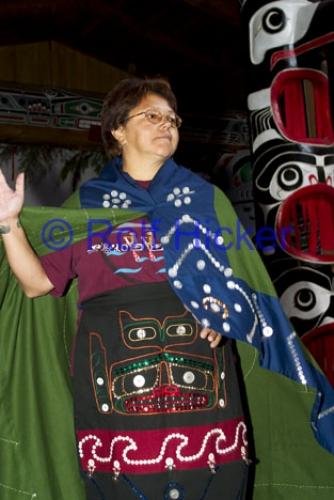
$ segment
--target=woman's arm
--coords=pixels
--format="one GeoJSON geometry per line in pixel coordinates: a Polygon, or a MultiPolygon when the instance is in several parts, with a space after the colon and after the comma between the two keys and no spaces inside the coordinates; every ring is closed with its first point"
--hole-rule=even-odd
{"type": "Polygon", "coordinates": [[[11,268],[26,295],[32,298],[44,295],[51,291],[54,287],[47,276],[37,256],[32,249],[20,224],[19,219],[19,214],[23,206],[24,194],[24,174],[19,174],[16,181],[15,190],[10,189],[0,169],[0,231],[6,252],[8,261],[11,268]]]}

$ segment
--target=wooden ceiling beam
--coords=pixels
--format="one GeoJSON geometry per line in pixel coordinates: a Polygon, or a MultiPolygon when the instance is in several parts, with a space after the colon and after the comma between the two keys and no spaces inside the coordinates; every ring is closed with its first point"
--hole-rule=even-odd
{"type": "Polygon", "coordinates": [[[222,0],[182,0],[183,2],[188,4],[216,18],[221,20],[230,25],[235,27],[240,25],[240,6],[238,0],[228,0],[230,1],[222,0]]]}
{"type": "MultiPolygon", "coordinates": [[[[197,44],[193,45],[187,38],[187,25],[179,26],[173,22],[168,30],[168,16],[164,25],[161,21],[154,25],[154,15],[153,3],[149,1],[141,3],[142,12],[147,11],[147,23],[140,18],[136,18],[133,13],[127,14],[127,2],[119,1],[111,2],[107,0],[59,0],[52,2],[37,0],[30,0],[26,2],[19,0],[1,1],[0,12],[0,19],[2,27],[0,34],[0,44],[22,43],[47,39],[52,39],[66,43],[80,50],[81,46],[85,46],[85,37],[90,38],[89,42],[92,46],[92,51],[98,58],[98,52],[104,53],[104,61],[109,48],[108,43],[108,36],[111,43],[115,43],[112,35],[114,27],[117,33],[123,33],[123,39],[117,40],[120,44],[119,51],[130,39],[130,44],[134,45],[134,53],[138,52],[138,46],[149,50],[158,46],[170,53],[169,57],[175,54],[178,58],[214,69],[219,67],[225,55],[227,37],[224,31],[224,25],[220,28],[216,18],[216,10],[219,4],[223,10],[230,16],[230,10],[224,7],[226,1],[205,0],[205,3],[198,0],[169,0],[169,13],[172,19],[174,11],[176,20],[180,14],[189,19],[188,24],[191,28],[192,36],[196,25],[193,15],[186,16],[186,4],[205,10],[212,15],[204,17],[202,31],[200,21],[198,25],[198,40],[204,32],[215,35],[218,50],[210,51],[205,45],[197,44]],[[106,47],[99,46],[105,41],[106,47]],[[106,25],[110,26],[106,33],[106,25]],[[97,42],[94,48],[94,38],[97,42]]],[[[224,15],[219,17],[224,21],[224,15]]]]}
{"type": "MultiPolygon", "coordinates": [[[[114,5],[109,3],[104,0],[91,0],[95,10],[91,12],[95,19],[100,19],[99,27],[103,27],[103,19],[110,19],[112,23],[118,24],[121,23],[122,27],[130,38],[136,38],[139,44],[146,45],[149,50],[152,43],[173,52],[182,58],[188,59],[192,62],[200,64],[204,64],[213,68],[217,68],[220,64],[216,57],[207,50],[199,47],[193,48],[189,40],[186,42],[186,26],[179,30],[172,25],[169,31],[164,28],[159,22],[156,27],[152,27],[152,22],[149,30],[145,30],[145,26],[133,16],[127,14],[125,9],[121,7],[121,4],[114,5]]],[[[220,34],[221,40],[221,48],[224,52],[224,40],[223,29],[220,34]]],[[[172,14],[174,8],[178,6],[173,0],[168,14],[172,14]]],[[[152,10],[148,10],[152,16],[152,10]]],[[[121,47],[123,42],[119,40],[121,47]]],[[[147,60],[151,58],[146,55],[147,60]]],[[[150,48],[154,50],[154,46],[150,48]]],[[[200,38],[200,31],[198,35],[200,38]]],[[[218,38],[219,34],[217,29],[218,38]]]]}

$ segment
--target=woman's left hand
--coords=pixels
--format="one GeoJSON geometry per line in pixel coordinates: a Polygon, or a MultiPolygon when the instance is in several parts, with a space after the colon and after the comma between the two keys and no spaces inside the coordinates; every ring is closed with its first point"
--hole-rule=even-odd
{"type": "Polygon", "coordinates": [[[207,339],[210,344],[210,347],[213,348],[217,347],[222,337],[220,334],[215,331],[207,327],[202,329],[200,333],[200,337],[203,339],[207,339]]]}

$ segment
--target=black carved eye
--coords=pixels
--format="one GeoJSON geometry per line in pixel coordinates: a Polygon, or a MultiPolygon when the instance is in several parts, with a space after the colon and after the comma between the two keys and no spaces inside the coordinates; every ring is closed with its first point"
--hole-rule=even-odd
{"type": "Polygon", "coordinates": [[[315,295],[313,291],[309,289],[304,288],[299,290],[295,296],[295,306],[299,309],[303,311],[308,311],[312,309],[315,305],[316,301],[316,299],[315,295]]]}
{"type": "Polygon", "coordinates": [[[269,33],[276,33],[280,31],[285,27],[286,21],[285,13],[280,9],[278,8],[273,8],[267,12],[263,18],[262,23],[263,29],[269,33]]]}
{"type": "Polygon", "coordinates": [[[300,186],[302,183],[303,176],[300,167],[296,165],[290,165],[281,169],[279,173],[278,172],[277,182],[280,187],[281,188],[287,191],[293,190],[300,186]]]}

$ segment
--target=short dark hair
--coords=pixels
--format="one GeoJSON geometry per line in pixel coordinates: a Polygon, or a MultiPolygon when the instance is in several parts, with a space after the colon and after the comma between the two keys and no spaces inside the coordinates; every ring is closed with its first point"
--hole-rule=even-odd
{"type": "Polygon", "coordinates": [[[160,78],[136,78],[123,79],[107,94],[103,102],[101,117],[101,131],[103,144],[107,155],[111,157],[119,155],[121,151],[120,145],[110,132],[125,123],[131,110],[141,101],[144,96],[150,93],[156,94],[164,98],[175,112],[177,111],[177,101],[169,83],[166,79],[160,78]]]}

